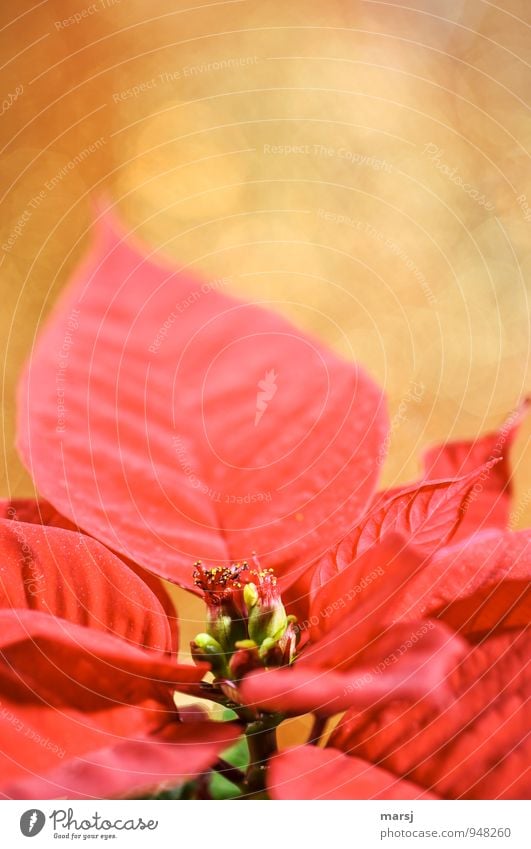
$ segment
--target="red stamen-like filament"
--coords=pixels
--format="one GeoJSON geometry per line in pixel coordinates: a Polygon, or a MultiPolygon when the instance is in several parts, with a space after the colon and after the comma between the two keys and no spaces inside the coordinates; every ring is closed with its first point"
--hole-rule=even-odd
{"type": "Polygon", "coordinates": [[[241,590],[242,584],[239,579],[242,572],[249,568],[247,562],[234,564],[228,567],[217,566],[208,568],[203,565],[201,561],[197,561],[194,565],[195,569],[193,576],[195,585],[204,593],[207,601],[216,604],[220,604],[231,597],[235,590],[241,590]]]}

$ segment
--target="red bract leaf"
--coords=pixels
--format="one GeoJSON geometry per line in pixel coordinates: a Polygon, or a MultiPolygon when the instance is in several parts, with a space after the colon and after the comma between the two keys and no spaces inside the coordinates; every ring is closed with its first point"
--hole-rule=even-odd
{"type": "Polygon", "coordinates": [[[136,645],[167,652],[172,651],[172,636],[166,612],[154,594],[144,582],[118,558],[95,540],[83,534],[54,527],[47,527],[14,521],[0,520],[0,608],[17,608],[43,612],[68,620],[73,623],[108,632],[125,639],[136,645]]]}
{"type": "Polygon", "coordinates": [[[72,624],[65,620],[31,610],[0,610],[0,661],[11,674],[32,693],[50,705],[70,705],[79,709],[92,710],[140,701],[158,694],[165,704],[170,700],[169,688],[186,690],[188,685],[196,684],[208,670],[208,665],[197,666],[181,665],[161,652],[147,651],[103,631],[72,624]]]}
{"type": "Polygon", "coordinates": [[[209,667],[178,665],[172,653],[172,634],[163,608],[148,587],[125,564],[95,540],[77,532],[11,520],[0,520],[0,746],[3,784],[58,769],[59,760],[72,758],[152,732],[177,715],[172,698],[173,689],[194,690],[209,667]]]}
{"type": "Polygon", "coordinates": [[[410,706],[390,705],[380,710],[363,714],[349,712],[332,736],[330,744],[354,756],[364,758],[398,776],[406,775],[413,781],[445,798],[493,799],[498,798],[528,798],[531,791],[528,766],[531,750],[528,728],[528,704],[531,687],[529,659],[530,645],[528,631],[522,631],[515,635],[503,635],[489,640],[472,650],[448,680],[456,696],[444,709],[435,710],[426,702],[410,706]]]}
{"type": "Polygon", "coordinates": [[[17,499],[0,499],[0,519],[4,519],[61,528],[69,530],[79,530],[75,524],[62,515],[49,503],[41,499],[19,498],[17,499]]]}
{"type": "Polygon", "coordinates": [[[300,569],[339,539],[363,511],[373,489],[386,422],[380,391],[357,367],[340,359],[273,313],[232,299],[189,274],[154,262],[120,238],[107,221],[99,226],[96,244],[64,295],[33,352],[19,395],[19,447],[41,493],[64,515],[115,550],[159,575],[193,589],[192,564],[196,558],[222,560],[245,558],[254,550],[285,577],[296,559],[300,569]]]}
{"type": "Polygon", "coordinates": [[[492,527],[504,529],[508,526],[512,490],[511,477],[510,450],[522,421],[530,406],[530,401],[526,400],[510,415],[499,430],[474,440],[460,440],[432,447],[426,453],[424,457],[425,478],[432,479],[465,475],[491,459],[500,459],[485,479],[471,501],[457,533],[457,538],[461,539],[476,531],[492,527]]]}
{"type": "Polygon", "coordinates": [[[127,707],[103,705],[97,710],[81,710],[67,704],[49,705],[17,680],[15,676],[3,667],[0,670],[0,680],[2,687],[0,718],[1,775],[0,792],[5,792],[5,787],[22,779],[37,779],[58,768],[66,761],[103,747],[115,745],[154,730],[167,720],[169,713],[150,701],[127,707]]]}
{"type": "MultiPolygon", "coordinates": [[[[0,500],[0,519],[5,519],[72,530],[83,533],[78,527],[59,513],[46,500],[24,499],[0,500]]],[[[154,575],[140,567],[132,561],[122,557],[123,562],[141,579],[142,584],[147,585],[163,608],[171,635],[171,647],[174,652],[178,652],[179,639],[178,620],[175,607],[161,580],[154,575]]]]}
{"type": "Polygon", "coordinates": [[[397,800],[434,799],[434,795],[408,781],[400,779],[384,770],[330,748],[322,749],[311,746],[305,746],[284,751],[273,759],[269,768],[268,783],[270,796],[276,800],[363,800],[374,799],[397,800]]]}
{"type": "Polygon", "coordinates": [[[151,732],[177,716],[171,696],[173,689],[193,687],[207,669],[180,665],[160,652],[147,652],[103,631],[85,627],[33,610],[0,610],[0,751],[2,755],[1,777],[3,784],[33,774],[40,776],[58,767],[59,762],[151,732]]]}
{"type": "Polygon", "coordinates": [[[313,593],[340,571],[349,567],[362,552],[379,541],[386,533],[395,532],[400,534],[412,544],[430,553],[450,540],[462,520],[468,506],[474,486],[483,477],[487,477],[498,460],[494,459],[461,478],[418,484],[403,488],[394,494],[383,493],[363,521],[346,536],[332,553],[325,557],[316,567],[312,583],[313,593]]]}
{"type": "Polygon", "coordinates": [[[449,604],[436,613],[437,617],[472,641],[477,640],[485,636],[526,627],[531,622],[531,587],[528,578],[524,581],[502,581],[498,585],[480,589],[469,597],[449,604]]]}
{"type": "Polygon", "coordinates": [[[425,567],[427,560],[418,550],[406,545],[404,539],[396,534],[390,532],[383,539],[361,553],[352,564],[338,572],[320,588],[314,596],[310,610],[310,633],[312,641],[316,642],[339,626],[343,634],[348,633],[350,641],[363,645],[377,628],[383,630],[389,621],[388,611],[393,609],[397,594],[425,567]]]}
{"type": "Polygon", "coordinates": [[[319,645],[307,660],[304,654],[294,667],[253,673],[246,676],[239,686],[240,699],[247,705],[295,715],[312,711],[324,715],[332,715],[354,706],[359,710],[391,700],[402,699],[418,700],[427,697],[438,703],[444,703],[446,693],[444,683],[447,673],[463,650],[461,641],[456,639],[444,626],[429,623],[417,623],[416,627],[391,629],[383,638],[376,639],[356,658],[357,652],[346,658],[348,650],[348,634],[344,640],[344,645],[336,644],[336,665],[330,656],[330,644],[323,656],[319,656],[319,645]]]}
{"type": "Polygon", "coordinates": [[[479,533],[461,542],[455,543],[438,551],[430,561],[396,597],[392,612],[394,618],[418,618],[422,616],[436,616],[470,639],[500,631],[525,627],[531,619],[529,579],[531,575],[531,532],[500,532],[491,530],[479,533]]]}
{"type": "Polygon", "coordinates": [[[46,775],[28,775],[0,786],[0,792],[4,797],[14,799],[42,799],[65,798],[71,799],[102,798],[137,795],[163,784],[178,785],[194,777],[209,767],[223,750],[235,742],[241,732],[237,725],[215,722],[198,722],[187,724],[172,723],[157,733],[124,741],[113,740],[102,733],[92,743],[101,747],[89,749],[83,756],[70,759],[63,764],[57,761],[46,775]]]}

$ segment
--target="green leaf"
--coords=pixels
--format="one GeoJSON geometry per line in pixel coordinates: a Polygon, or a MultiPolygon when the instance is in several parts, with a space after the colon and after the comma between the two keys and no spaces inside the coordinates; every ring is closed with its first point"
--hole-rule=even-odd
{"type": "Polygon", "coordinates": [[[239,740],[223,753],[222,758],[227,761],[232,765],[244,771],[247,769],[250,760],[248,744],[245,736],[242,736],[239,740]]]}
{"type": "Polygon", "coordinates": [[[237,786],[218,773],[213,773],[210,783],[209,789],[213,799],[218,800],[223,800],[236,799],[241,796],[241,792],[237,786]]]}
{"type": "MultiPolygon", "coordinates": [[[[209,788],[214,799],[221,800],[238,798],[241,794],[240,789],[232,782],[219,773],[215,772],[212,776],[209,788]]],[[[245,772],[249,764],[249,751],[246,738],[243,735],[238,741],[222,754],[222,758],[233,766],[245,772]]],[[[226,712],[229,716],[224,715],[224,719],[231,719],[233,711],[227,710],[226,712]]]]}

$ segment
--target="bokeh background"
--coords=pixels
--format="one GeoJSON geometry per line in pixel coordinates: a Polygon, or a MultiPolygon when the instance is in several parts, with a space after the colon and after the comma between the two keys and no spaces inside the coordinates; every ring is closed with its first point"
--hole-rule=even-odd
{"type": "MultiPolygon", "coordinates": [[[[382,470],[384,484],[394,484],[415,477],[422,448],[434,441],[476,435],[496,426],[529,390],[531,229],[530,111],[531,6],[527,0],[395,0],[229,0],[225,3],[178,0],[24,0],[3,5],[0,22],[1,55],[0,160],[1,206],[0,243],[2,383],[2,495],[30,495],[33,487],[13,447],[16,380],[38,329],[87,244],[91,195],[104,192],[115,202],[128,227],[164,253],[242,297],[263,300],[346,355],[360,361],[387,391],[392,422],[388,459],[382,470]]],[[[513,526],[529,526],[531,519],[530,424],[522,430],[513,454],[516,488],[513,526]]],[[[186,636],[197,631],[202,609],[184,593],[176,594],[186,636]]]]}

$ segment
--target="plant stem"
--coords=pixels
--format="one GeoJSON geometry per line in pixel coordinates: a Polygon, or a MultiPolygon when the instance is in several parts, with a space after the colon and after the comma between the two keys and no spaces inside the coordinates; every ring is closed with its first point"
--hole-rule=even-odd
{"type": "Polygon", "coordinates": [[[209,787],[210,777],[210,772],[208,771],[200,774],[197,780],[197,799],[207,800],[211,800],[212,798],[209,787]]]}
{"type": "Polygon", "coordinates": [[[276,729],[280,718],[268,716],[251,723],[247,726],[246,733],[250,756],[250,761],[245,780],[246,795],[262,794],[266,786],[266,772],[268,761],[277,751],[276,729]]]}
{"type": "Polygon", "coordinates": [[[315,714],[313,724],[306,744],[313,745],[318,745],[325,731],[327,722],[327,718],[315,714]]]}
{"type": "Polygon", "coordinates": [[[219,758],[217,762],[213,765],[212,769],[217,772],[225,778],[238,786],[240,786],[244,781],[246,776],[244,772],[223,759],[219,758]]]}

